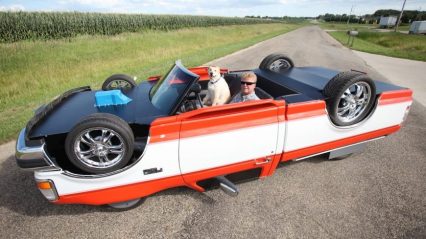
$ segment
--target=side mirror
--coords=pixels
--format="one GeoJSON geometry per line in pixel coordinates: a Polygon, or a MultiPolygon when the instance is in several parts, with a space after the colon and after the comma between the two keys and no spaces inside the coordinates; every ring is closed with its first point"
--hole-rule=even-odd
{"type": "Polygon", "coordinates": [[[198,94],[201,92],[201,85],[197,83],[196,83],[192,85],[190,91],[195,93],[198,94]]]}

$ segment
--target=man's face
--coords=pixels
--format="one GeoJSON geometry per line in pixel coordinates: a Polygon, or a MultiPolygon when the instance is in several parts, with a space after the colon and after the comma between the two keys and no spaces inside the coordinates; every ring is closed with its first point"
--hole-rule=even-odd
{"type": "Polygon", "coordinates": [[[256,80],[250,77],[249,78],[245,78],[241,80],[241,92],[243,95],[247,95],[253,93],[256,86],[256,80]]]}

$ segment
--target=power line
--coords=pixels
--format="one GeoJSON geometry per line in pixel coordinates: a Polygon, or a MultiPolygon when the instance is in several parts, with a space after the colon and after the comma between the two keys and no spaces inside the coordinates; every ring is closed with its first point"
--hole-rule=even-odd
{"type": "Polygon", "coordinates": [[[352,12],[354,5],[352,5],[351,8],[350,13],[348,18],[347,25],[349,25],[350,20],[352,12]]]}
{"type": "Polygon", "coordinates": [[[404,1],[401,12],[399,18],[398,20],[397,18],[397,24],[395,28],[395,32],[397,32],[398,27],[401,21],[401,20],[403,13],[406,1],[407,0],[404,0],[404,1]]]}

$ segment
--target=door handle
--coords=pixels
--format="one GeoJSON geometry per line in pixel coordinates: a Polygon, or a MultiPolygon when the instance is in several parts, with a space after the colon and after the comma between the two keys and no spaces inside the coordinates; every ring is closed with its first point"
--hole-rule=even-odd
{"type": "Polygon", "coordinates": [[[256,162],[255,165],[261,165],[269,163],[272,159],[271,157],[267,157],[265,161],[260,162],[256,162]]]}

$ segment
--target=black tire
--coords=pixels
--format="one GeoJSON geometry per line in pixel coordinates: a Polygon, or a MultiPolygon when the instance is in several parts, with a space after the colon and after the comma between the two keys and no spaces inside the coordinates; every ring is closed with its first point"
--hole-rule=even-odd
{"type": "Polygon", "coordinates": [[[114,203],[110,204],[107,205],[115,211],[127,211],[135,208],[139,206],[144,202],[146,198],[139,198],[131,200],[130,200],[123,202],[114,203]]]}
{"type": "Polygon", "coordinates": [[[106,91],[109,90],[122,89],[124,90],[131,89],[137,85],[133,77],[123,74],[114,74],[106,79],[104,82],[102,86],[102,90],[106,91]]]}
{"type": "Polygon", "coordinates": [[[265,57],[262,61],[259,66],[260,69],[264,69],[268,68],[266,67],[267,61],[268,63],[271,59],[272,58],[278,56],[276,55],[280,55],[276,53],[272,53],[274,54],[270,54],[265,57]]]}
{"type": "Polygon", "coordinates": [[[374,82],[365,74],[353,71],[341,72],[330,80],[325,87],[323,92],[326,98],[326,103],[329,116],[333,123],[338,126],[347,126],[355,124],[363,120],[370,112],[375,103],[376,95],[376,88],[374,82]],[[360,95],[356,96],[358,92],[360,95]]]}
{"type": "Polygon", "coordinates": [[[293,61],[287,56],[283,54],[270,54],[263,59],[259,66],[260,69],[278,72],[278,71],[292,68],[294,65],[293,61]]]}
{"type": "Polygon", "coordinates": [[[71,163],[86,173],[97,174],[103,174],[112,172],[122,168],[127,165],[133,154],[134,144],[134,136],[132,131],[128,124],[123,120],[115,115],[104,113],[95,113],[83,119],[76,125],[73,128],[66,138],[65,145],[66,154],[71,163]]]}

